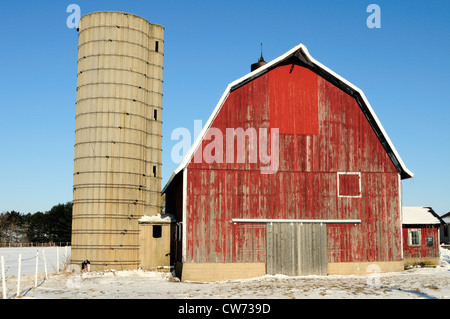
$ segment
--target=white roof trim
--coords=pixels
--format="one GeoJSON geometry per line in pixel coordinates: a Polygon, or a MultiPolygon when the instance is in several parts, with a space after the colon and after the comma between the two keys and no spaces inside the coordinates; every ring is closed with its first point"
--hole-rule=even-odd
{"type": "Polygon", "coordinates": [[[227,87],[202,130],[186,155],[182,162],[173,173],[162,191],[164,193],[167,187],[175,176],[186,167],[192,158],[215,118],[219,112],[222,106],[232,89],[242,83],[265,72],[273,66],[288,58],[301,48],[309,60],[318,67],[328,73],[354,90],[359,93],[364,102],[375,121],[384,138],[385,138],[394,155],[402,169],[409,177],[413,177],[414,174],[408,169],[406,167],[383,127],[364,94],[362,90],[357,87],[328,68],[313,58],[309,53],[307,49],[303,44],[299,44],[279,57],[275,59],[242,77],[230,83],[227,87]]]}
{"type": "Polygon", "coordinates": [[[322,69],[326,71],[359,93],[365,104],[369,110],[382,134],[388,143],[400,165],[405,173],[412,177],[414,176],[414,173],[407,168],[401,158],[390,139],[367,99],[362,90],[348,81],[337,74],[322,64],[314,59],[308,52],[306,47],[302,46],[306,54],[311,61],[322,69]]]}

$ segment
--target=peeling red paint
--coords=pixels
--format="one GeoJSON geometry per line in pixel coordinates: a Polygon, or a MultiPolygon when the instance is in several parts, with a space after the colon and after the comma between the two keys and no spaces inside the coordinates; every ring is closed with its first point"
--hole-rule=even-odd
{"type": "Polygon", "coordinates": [[[403,249],[405,258],[434,258],[440,256],[439,247],[439,230],[438,226],[425,227],[422,225],[410,225],[408,226],[404,226],[402,230],[403,238],[403,249]],[[408,232],[410,230],[418,230],[420,234],[420,241],[418,245],[412,245],[409,243],[408,232]],[[431,247],[427,245],[427,240],[430,236],[433,240],[431,247]]]}
{"type": "MultiPolygon", "coordinates": [[[[227,128],[279,128],[279,145],[280,149],[279,168],[278,173],[265,175],[260,172],[260,163],[202,163],[195,163],[193,157],[187,168],[186,226],[186,262],[265,262],[265,224],[232,224],[232,218],[307,219],[361,219],[361,224],[331,224],[327,226],[328,262],[401,261],[401,239],[399,175],[395,167],[354,98],[310,70],[300,66],[285,65],[276,68],[232,91],[227,98],[211,126],[225,132],[227,128]],[[360,197],[341,197],[338,193],[338,172],[360,172],[360,197]]],[[[177,196],[173,190],[177,187],[171,185],[167,192],[167,202],[177,196]]],[[[196,152],[201,152],[211,141],[203,139],[202,146],[196,152]]],[[[354,187],[355,179],[344,185],[345,190],[354,187]]],[[[178,221],[183,218],[179,205],[176,209],[178,221]]]]}

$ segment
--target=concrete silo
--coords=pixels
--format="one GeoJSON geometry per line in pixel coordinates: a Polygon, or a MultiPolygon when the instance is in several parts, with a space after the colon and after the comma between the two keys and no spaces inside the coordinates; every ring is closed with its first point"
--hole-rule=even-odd
{"type": "Polygon", "coordinates": [[[119,12],[94,12],[81,17],[79,25],[79,34],[74,169],[72,244],[72,263],[81,264],[85,259],[89,261],[91,270],[120,269],[135,269],[139,267],[139,239],[138,220],[144,215],[152,216],[160,213],[161,185],[162,87],[164,35],[164,28],[132,14],[119,12]]]}

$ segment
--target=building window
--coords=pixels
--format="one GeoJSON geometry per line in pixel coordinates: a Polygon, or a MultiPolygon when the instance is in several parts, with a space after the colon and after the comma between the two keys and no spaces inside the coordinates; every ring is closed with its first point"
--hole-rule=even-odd
{"type": "Polygon", "coordinates": [[[337,172],[337,187],[338,197],[357,197],[355,198],[361,197],[362,194],[361,189],[361,172],[337,172]]]}
{"type": "Polygon", "coordinates": [[[161,238],[162,236],[162,226],[160,225],[153,225],[153,238],[161,238]]]}
{"type": "Polygon", "coordinates": [[[420,246],[420,230],[418,229],[409,229],[408,232],[408,242],[409,246],[420,246]]]}
{"type": "Polygon", "coordinates": [[[156,177],[157,176],[156,171],[156,166],[153,166],[153,176],[156,177]]]}
{"type": "Polygon", "coordinates": [[[159,52],[159,41],[156,41],[155,44],[155,52],[159,52]]]}
{"type": "Polygon", "coordinates": [[[154,114],[154,120],[157,120],[157,111],[155,108],[154,112],[153,116],[154,114]]]}

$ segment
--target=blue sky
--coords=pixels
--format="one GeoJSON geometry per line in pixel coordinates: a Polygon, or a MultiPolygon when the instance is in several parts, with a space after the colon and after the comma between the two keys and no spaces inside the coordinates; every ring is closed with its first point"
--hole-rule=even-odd
{"type": "Polygon", "coordinates": [[[250,71],[250,64],[258,60],[262,41],[265,60],[270,61],[300,43],[305,44],[314,58],[362,89],[406,165],[416,176],[412,179],[403,181],[403,205],[408,206],[432,206],[440,216],[450,210],[450,57],[450,0],[418,1],[337,1],[333,0],[313,1],[288,0],[268,1],[201,0],[115,1],[17,1],[0,2],[0,212],[15,210],[24,213],[50,210],[53,205],[72,200],[72,187],[78,38],[76,30],[66,27],[67,6],[73,3],[80,6],[82,15],[92,12],[105,10],[130,12],[165,27],[165,41],[163,101],[163,187],[178,164],[171,161],[170,151],[177,142],[170,139],[174,128],[185,127],[193,132],[195,120],[206,121],[228,84],[250,71]],[[376,3],[381,9],[381,28],[371,29],[366,26],[367,5],[376,3]]]}

